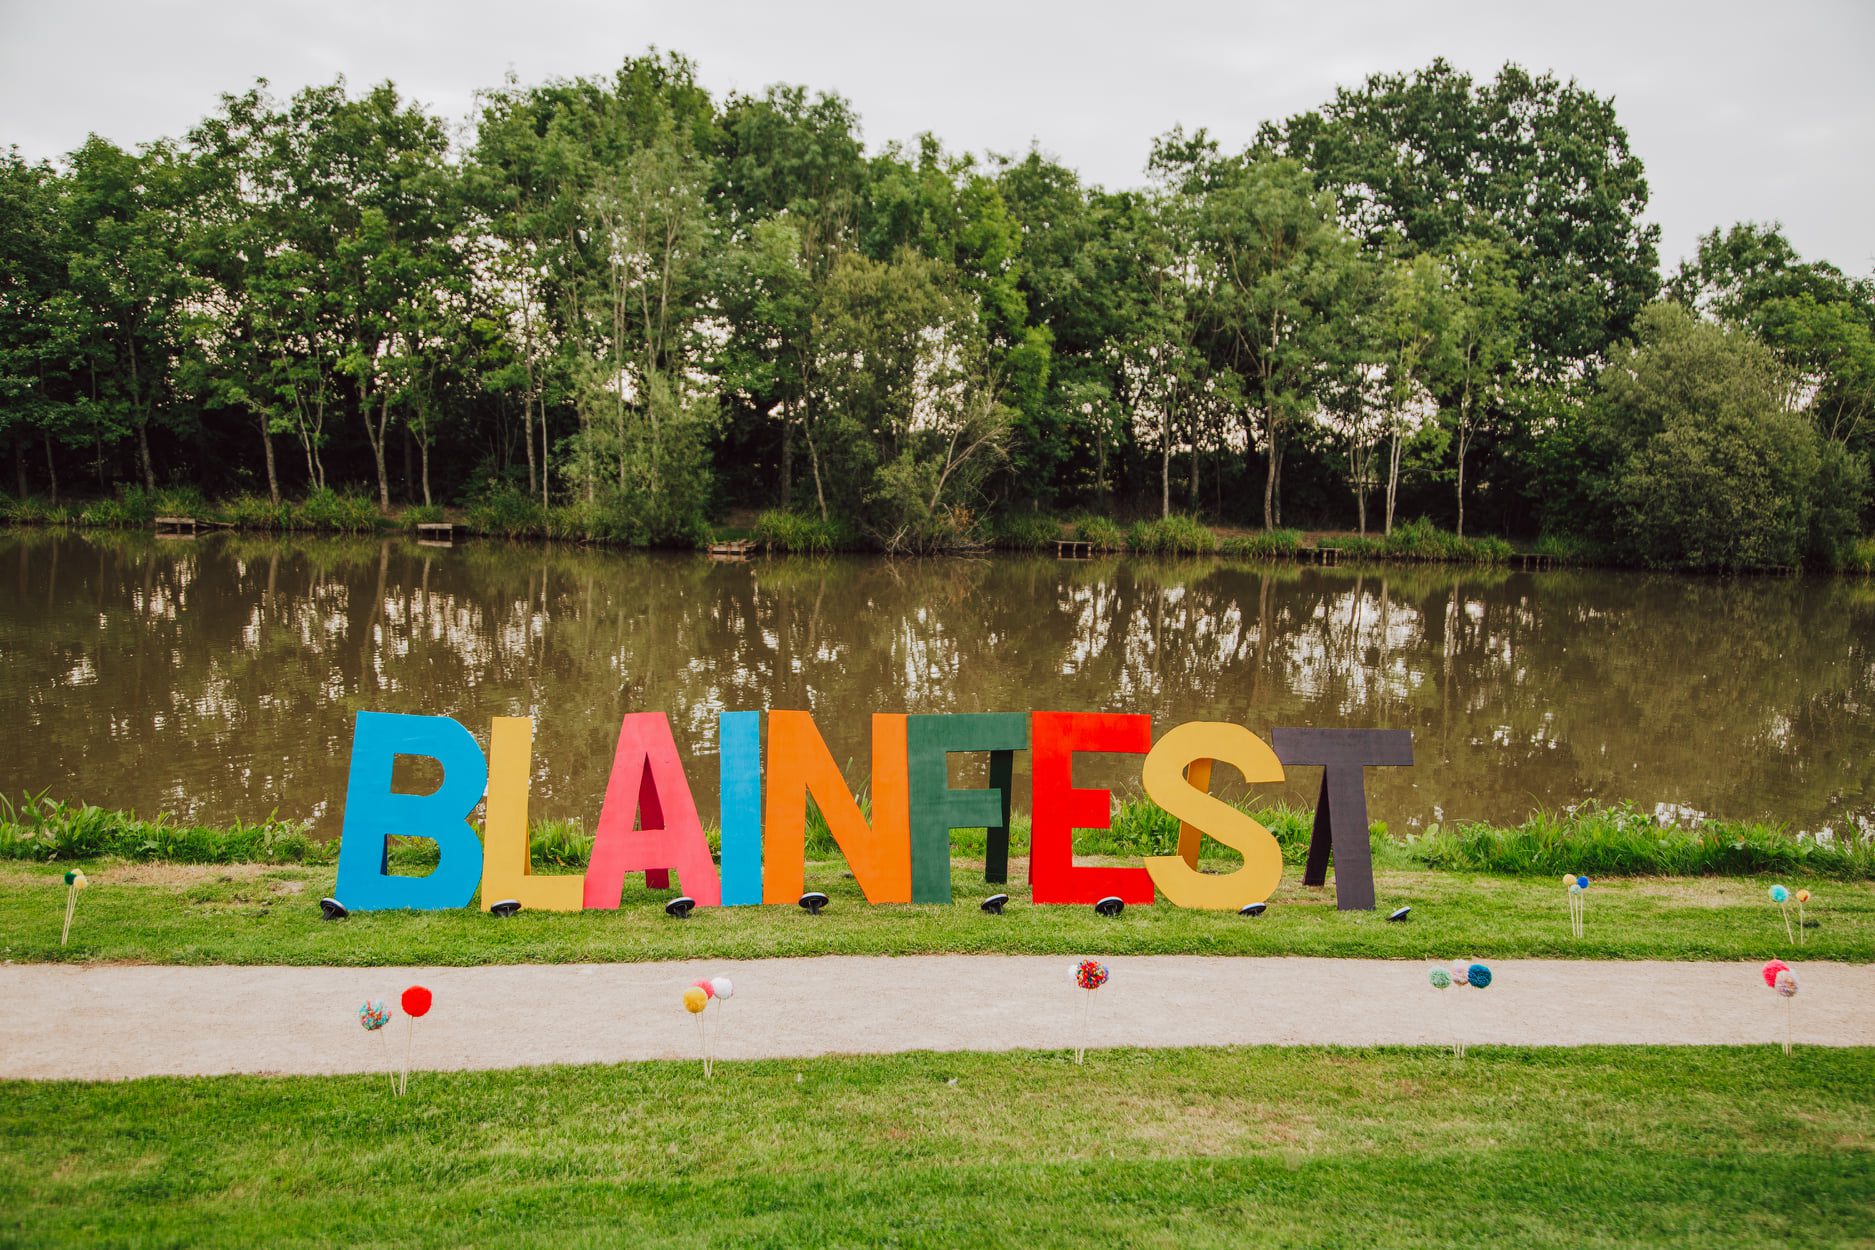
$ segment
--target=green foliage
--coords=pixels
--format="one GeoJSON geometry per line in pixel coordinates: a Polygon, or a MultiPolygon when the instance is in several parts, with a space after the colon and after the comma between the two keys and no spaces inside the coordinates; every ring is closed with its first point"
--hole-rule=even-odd
{"type": "Polygon", "coordinates": [[[1779,875],[1861,880],[1875,878],[1875,840],[1853,834],[1827,839],[1792,835],[1781,827],[1709,819],[1690,826],[1662,821],[1629,806],[1607,807],[1591,805],[1574,811],[1537,813],[1521,825],[1507,828],[1471,823],[1431,831],[1412,846],[1411,853],[1430,868],[1521,876],[1543,876],[1575,873],[1596,876],[1712,876],[1779,875]]]}
{"type": "Polygon", "coordinates": [[[33,495],[16,499],[0,494],[0,518],[9,524],[25,526],[69,525],[77,523],[79,516],[77,510],[67,505],[54,504],[33,495]]]}
{"type": "Polygon", "coordinates": [[[754,535],[759,545],[769,551],[790,554],[821,554],[850,549],[855,545],[853,535],[837,521],[824,521],[816,516],[781,510],[770,510],[759,514],[754,526],[754,535]]]}
{"type": "Polygon", "coordinates": [[[1559,563],[1574,564],[1588,564],[1597,562],[1605,555],[1599,546],[1585,537],[1568,534],[1544,533],[1530,547],[1532,554],[1546,557],[1559,563]]]}
{"type": "MultiPolygon", "coordinates": [[[[1207,133],[1174,128],[1153,144],[1148,188],[1106,192],[1038,153],[992,162],[946,151],[935,135],[868,155],[849,102],[794,86],[713,98],[686,57],[650,52],[601,75],[483,92],[467,146],[451,153],[446,122],[387,83],[356,94],[342,82],[232,94],[185,136],[128,150],[94,136],[56,165],[0,154],[0,441],[24,499],[0,501],[0,521],[136,528],[170,512],[261,530],[379,531],[401,487],[407,526],[437,514],[435,501],[475,498],[470,525],[492,535],[691,548],[726,507],[810,510],[827,532],[770,546],[920,552],[1042,545],[1046,517],[1085,507],[1074,533],[1105,551],[1122,539],[1107,517],[1207,508],[1221,524],[1288,522],[1367,529],[1370,492],[1417,510],[1438,486],[1458,531],[1574,527],[1614,559],[1676,567],[1835,566],[1866,525],[1875,429],[1875,283],[1799,257],[1775,227],[1715,229],[1670,286],[1674,297],[1764,346],[1782,373],[1774,412],[1737,368],[1678,385],[1620,349],[1658,283],[1644,169],[1608,97],[1512,66],[1479,80],[1444,63],[1367,78],[1229,152],[1207,133]],[[242,493],[222,510],[157,488],[181,477],[205,491],[242,493]],[[72,482],[108,498],[61,503],[72,482]],[[342,493],[369,482],[373,505],[342,493]]],[[[1425,534],[1361,550],[1379,558],[1496,560],[1502,552],[1425,534]]],[[[1136,550],[1203,555],[1217,546],[1163,526],[1135,527],[1136,550]]],[[[1248,537],[1231,554],[1280,556],[1281,539],[1248,537]]],[[[1666,350],[1650,321],[1641,352],[1666,350]]]]}
{"type": "Polygon", "coordinates": [[[1769,350],[1743,332],[1696,320],[1677,304],[1659,304],[1643,314],[1637,343],[1617,349],[1599,377],[1584,436],[1591,468],[1587,488],[1606,514],[1618,555],[1650,566],[1724,570],[1795,567],[1810,549],[1832,550],[1847,535],[1813,533],[1819,487],[1829,486],[1831,526],[1838,530],[1857,509],[1836,496],[1849,488],[1842,464],[1823,482],[1821,436],[1806,418],[1785,406],[1789,380],[1769,350]]]}
{"type": "Polygon", "coordinates": [[[300,515],[299,510],[289,499],[276,502],[261,495],[241,495],[219,506],[219,514],[231,525],[239,530],[277,532],[308,528],[300,515]]]}
{"type": "Polygon", "coordinates": [[[1126,541],[1128,549],[1136,553],[1158,555],[1199,555],[1216,553],[1219,546],[1217,535],[1199,520],[1190,516],[1174,515],[1156,520],[1137,522],[1127,530],[1126,541]]]}
{"type": "Polygon", "coordinates": [[[1121,550],[1125,546],[1126,538],[1125,532],[1113,518],[1098,514],[1084,514],[1071,521],[1071,534],[1074,539],[1091,544],[1096,551],[1109,552],[1121,550]]]}
{"type": "Polygon", "coordinates": [[[1509,542],[1497,537],[1464,538],[1438,528],[1424,517],[1396,526],[1393,533],[1381,539],[1381,549],[1386,558],[1400,560],[1439,561],[1459,563],[1501,563],[1515,554],[1509,542]]]}
{"type": "MultiPolygon", "coordinates": [[[[539,537],[550,532],[543,508],[536,499],[512,487],[496,487],[469,504],[463,511],[464,524],[475,533],[506,538],[539,537]]],[[[552,537],[590,537],[586,534],[552,533],[552,537]]]]}
{"type": "Polygon", "coordinates": [[[997,549],[1032,552],[1052,552],[1055,543],[1061,536],[1062,527],[1057,517],[1038,513],[1004,513],[995,517],[990,526],[990,544],[997,549]]]}
{"type": "Polygon", "coordinates": [[[17,804],[0,794],[0,859],[54,861],[90,860],[108,856],[130,860],[184,863],[289,863],[330,862],[336,847],[310,839],[303,825],[270,818],[257,824],[236,823],[224,826],[184,825],[165,815],[144,821],[129,813],[51,799],[43,794],[25,794],[17,804]]]}
{"type": "Polygon", "coordinates": [[[1836,567],[1843,571],[1868,575],[1875,574],[1875,538],[1863,538],[1843,545],[1838,551],[1836,567]]]}
{"type": "Polygon", "coordinates": [[[445,515],[444,508],[439,504],[424,505],[418,504],[408,506],[403,510],[400,520],[406,530],[415,530],[419,525],[443,522],[445,515]]]}
{"type": "Polygon", "coordinates": [[[311,492],[296,508],[297,528],[326,532],[349,533],[371,533],[388,526],[390,522],[369,497],[360,492],[324,489],[311,492]]]}
{"type": "Polygon", "coordinates": [[[1289,529],[1278,529],[1231,536],[1222,540],[1221,551],[1225,556],[1258,559],[1290,559],[1297,555],[1302,545],[1302,533],[1289,529]]]}
{"type": "MultiPolygon", "coordinates": [[[[1735,1250],[1854,1246],[1867,1226],[1866,1137],[1875,1057],[1863,1046],[1596,1046],[1472,1047],[1461,1062],[1440,1044],[1413,1047],[1229,1046],[1092,1049],[1078,1067],[1066,1049],[717,1060],[715,1079],[703,1080],[696,1058],[476,1071],[412,1071],[409,1098],[392,1097],[378,1055],[348,1075],[241,1075],[110,1081],[9,1081],[0,1110],[0,1159],[11,1240],[37,1246],[158,1244],[200,1247],[376,1243],[420,1250],[464,1244],[846,1246],[1175,1244],[1197,1250],[1243,1245],[1247,1227],[1272,1246],[1629,1247],[1724,1243],[1735,1250]]],[[[675,994],[627,980],[632,1011],[676,1013],[675,994]]],[[[1462,1036],[1471,1011],[1496,1021],[1512,1010],[1487,999],[1453,1006],[1449,1035],[1462,1036]]],[[[1039,1016],[1052,993],[1066,1022],[1070,990],[1041,982],[1022,1009],[1039,1016]]],[[[1212,995],[1251,994],[1219,975],[1212,995]]],[[[1067,982],[1067,963],[1049,963],[1041,974],[1067,982]]]]}

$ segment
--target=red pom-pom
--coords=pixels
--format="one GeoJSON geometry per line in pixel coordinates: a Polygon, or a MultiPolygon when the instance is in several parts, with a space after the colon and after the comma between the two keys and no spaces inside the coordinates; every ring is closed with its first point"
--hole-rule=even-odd
{"type": "Polygon", "coordinates": [[[1767,987],[1775,988],[1775,984],[1778,973],[1788,970],[1788,966],[1782,960],[1774,959],[1763,966],[1761,974],[1767,987]]]}
{"type": "Polygon", "coordinates": [[[431,990],[419,985],[408,987],[403,993],[400,1000],[402,1009],[406,1015],[415,1018],[425,1015],[431,1008],[433,996],[431,990]]]}
{"type": "Polygon", "coordinates": [[[713,998],[717,995],[714,987],[709,979],[700,979],[693,983],[694,988],[699,988],[703,990],[707,998],[713,998]]]}

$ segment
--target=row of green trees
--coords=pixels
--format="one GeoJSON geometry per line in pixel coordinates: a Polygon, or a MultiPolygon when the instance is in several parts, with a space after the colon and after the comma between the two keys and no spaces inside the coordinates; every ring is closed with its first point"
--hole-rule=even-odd
{"type": "Polygon", "coordinates": [[[0,161],[0,431],[20,495],[182,482],[213,493],[281,494],[359,485],[383,507],[501,496],[509,506],[566,512],[571,526],[645,542],[689,542],[731,506],[793,508],[892,550],[935,550],[972,539],[992,514],[1073,509],[1391,530],[1401,510],[1474,530],[1571,533],[1639,561],[1724,567],[1795,563],[1856,533],[1866,492],[1875,376],[1875,287],[1799,257],[1773,227],[1718,231],[1663,285],[1642,166],[1606,98],[1514,67],[1478,82],[1442,63],[1343,89],[1323,108],[1267,125],[1243,152],[1177,129],[1154,143],[1144,190],[1103,191],[1041,154],[977,158],[946,153],[934,137],[868,154],[846,101],[792,86],[713,100],[683,57],[647,54],[610,76],[488,90],[461,136],[387,84],[354,96],[341,81],[275,101],[261,83],[179,138],[128,151],[95,136],[58,165],[0,161]]]}

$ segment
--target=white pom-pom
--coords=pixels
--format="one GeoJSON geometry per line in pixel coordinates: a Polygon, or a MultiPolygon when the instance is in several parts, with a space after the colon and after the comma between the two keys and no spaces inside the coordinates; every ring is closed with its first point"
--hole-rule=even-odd
{"type": "Polygon", "coordinates": [[[716,998],[726,1000],[733,996],[733,985],[730,978],[719,976],[711,979],[709,984],[716,998]]]}
{"type": "Polygon", "coordinates": [[[1786,968],[1779,971],[1776,975],[1774,983],[1774,989],[1778,995],[1786,998],[1794,996],[1798,991],[1798,981],[1794,972],[1786,968]]]}

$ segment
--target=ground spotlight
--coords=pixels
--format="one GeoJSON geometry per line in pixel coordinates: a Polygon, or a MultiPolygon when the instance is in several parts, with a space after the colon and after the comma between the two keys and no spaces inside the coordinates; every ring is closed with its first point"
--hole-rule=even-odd
{"type": "Polygon", "coordinates": [[[696,906],[695,900],[688,896],[680,896],[669,900],[665,906],[666,914],[674,918],[681,919],[687,919],[696,906]]]}
{"type": "Polygon", "coordinates": [[[492,915],[504,918],[513,916],[522,910],[521,903],[514,899],[506,899],[495,902],[489,906],[489,910],[492,915]]]}
{"type": "Polygon", "coordinates": [[[324,920],[345,920],[349,914],[347,908],[336,899],[328,897],[319,901],[324,920]]]}
{"type": "Polygon", "coordinates": [[[810,891],[802,895],[798,901],[798,906],[814,915],[818,915],[829,903],[828,896],[824,893],[810,891]]]}
{"type": "Polygon", "coordinates": [[[1412,909],[1410,906],[1403,906],[1392,912],[1387,918],[1389,922],[1402,922],[1407,919],[1412,909]]]}
{"type": "Polygon", "coordinates": [[[982,901],[980,908],[983,912],[994,915],[1002,915],[1005,907],[1009,900],[1009,896],[1005,893],[999,893],[989,897],[982,901]]]}
{"type": "Polygon", "coordinates": [[[1117,917],[1123,912],[1125,905],[1124,901],[1118,896],[1108,896],[1101,899],[1094,904],[1094,909],[1098,914],[1108,917],[1117,917]]]}
{"type": "Polygon", "coordinates": [[[1251,917],[1261,916],[1267,909],[1267,903],[1257,902],[1246,905],[1239,910],[1240,915],[1251,917]]]}

